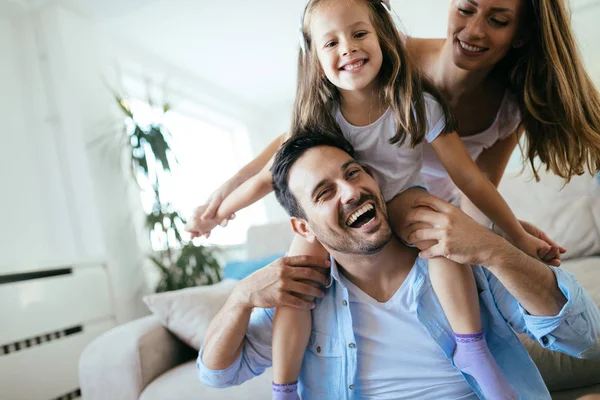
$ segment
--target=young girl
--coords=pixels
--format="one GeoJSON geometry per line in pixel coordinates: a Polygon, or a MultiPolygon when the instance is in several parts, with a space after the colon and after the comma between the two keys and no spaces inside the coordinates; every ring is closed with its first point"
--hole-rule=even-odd
{"type": "MultiPolygon", "coordinates": [[[[509,235],[517,246],[532,256],[548,256],[550,245],[530,235],[523,229],[491,183],[478,170],[456,133],[445,133],[453,130],[443,106],[431,95],[423,92],[435,93],[412,68],[402,41],[389,14],[380,1],[358,0],[350,1],[328,0],[312,0],[306,8],[303,23],[304,51],[300,54],[298,89],[294,110],[293,132],[306,127],[341,133],[352,143],[361,162],[369,166],[387,202],[391,223],[396,233],[406,239],[402,220],[414,201],[425,192],[418,188],[424,185],[420,177],[423,138],[430,143],[454,182],[472,202],[509,235]]],[[[432,285],[456,335],[455,365],[463,372],[473,376],[487,399],[517,398],[488,350],[481,326],[476,288],[471,269],[442,258],[429,261],[432,285]]],[[[297,380],[310,331],[310,313],[287,308],[277,309],[274,324],[273,346],[274,390],[279,399],[297,395],[293,383],[297,380]]],[[[223,219],[271,191],[269,171],[266,166],[256,177],[246,182],[224,199],[217,213],[217,219],[223,219]]],[[[318,249],[296,239],[289,253],[323,255],[324,249],[318,249]]],[[[194,220],[190,229],[197,234],[208,231],[201,221],[194,220]]],[[[363,223],[359,217],[347,222],[350,226],[363,223]]],[[[364,396],[370,396],[365,386],[364,396]]]]}

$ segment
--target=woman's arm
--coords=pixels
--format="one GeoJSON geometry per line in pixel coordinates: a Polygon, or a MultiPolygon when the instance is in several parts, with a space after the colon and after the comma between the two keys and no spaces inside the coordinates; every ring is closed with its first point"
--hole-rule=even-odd
{"type": "Polygon", "coordinates": [[[286,138],[286,134],[282,134],[274,140],[254,159],[237,172],[234,176],[229,179],[214,192],[211,195],[207,201],[204,211],[201,217],[204,219],[212,219],[216,217],[216,212],[221,204],[229,194],[245,182],[257,174],[264,168],[286,138]]]}

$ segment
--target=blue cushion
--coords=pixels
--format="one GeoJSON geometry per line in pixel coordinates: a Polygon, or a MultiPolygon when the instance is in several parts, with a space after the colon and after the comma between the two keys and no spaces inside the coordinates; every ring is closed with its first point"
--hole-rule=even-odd
{"type": "Polygon", "coordinates": [[[273,261],[285,255],[285,253],[278,253],[268,256],[254,259],[239,261],[231,261],[225,264],[223,275],[223,279],[234,279],[239,280],[244,278],[261,268],[269,264],[273,261]]]}

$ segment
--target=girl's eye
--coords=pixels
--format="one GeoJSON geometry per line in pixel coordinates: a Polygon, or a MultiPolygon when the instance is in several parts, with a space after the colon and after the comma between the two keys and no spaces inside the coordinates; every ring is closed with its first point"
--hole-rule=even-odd
{"type": "Polygon", "coordinates": [[[469,10],[458,8],[460,9],[458,9],[461,14],[464,15],[469,16],[467,15],[472,15],[473,13],[474,12],[469,10]]]}
{"type": "Polygon", "coordinates": [[[334,47],[337,43],[338,42],[332,41],[328,42],[325,45],[326,48],[334,47]]]}
{"type": "Polygon", "coordinates": [[[362,38],[366,36],[367,32],[359,32],[355,34],[355,38],[362,38]]]}

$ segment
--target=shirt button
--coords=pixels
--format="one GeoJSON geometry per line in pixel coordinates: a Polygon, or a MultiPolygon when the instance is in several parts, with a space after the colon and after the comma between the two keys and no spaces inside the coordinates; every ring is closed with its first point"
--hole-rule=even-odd
{"type": "Polygon", "coordinates": [[[354,386],[355,387],[352,383],[350,386],[349,384],[349,389],[352,390],[354,390],[354,386]]]}
{"type": "Polygon", "coordinates": [[[317,349],[317,353],[320,353],[321,351],[321,347],[319,346],[318,345],[316,351],[317,349]]]}
{"type": "Polygon", "coordinates": [[[543,338],[542,336],[542,343],[545,345],[549,344],[548,343],[548,339],[545,335],[543,338]]]}
{"type": "Polygon", "coordinates": [[[343,300],[342,302],[343,306],[347,306],[348,304],[346,300],[343,300]]]}
{"type": "Polygon", "coordinates": [[[349,345],[350,346],[348,347],[352,349],[356,347],[354,343],[350,343],[349,345]]]}

